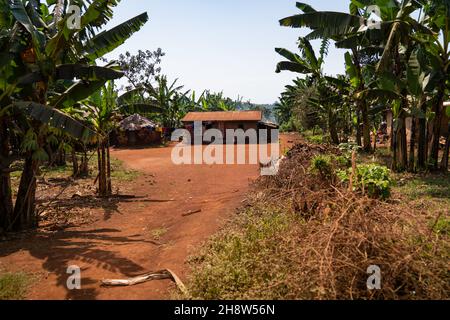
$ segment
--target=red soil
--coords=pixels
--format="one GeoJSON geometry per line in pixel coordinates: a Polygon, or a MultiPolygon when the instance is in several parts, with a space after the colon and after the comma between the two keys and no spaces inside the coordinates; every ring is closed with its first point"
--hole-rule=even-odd
{"type": "MultiPolygon", "coordinates": [[[[24,271],[36,275],[36,280],[29,290],[28,299],[166,299],[170,297],[168,290],[175,287],[169,280],[153,281],[130,287],[105,288],[100,286],[101,279],[110,278],[125,278],[163,269],[171,269],[184,281],[188,271],[185,259],[195,251],[195,247],[217,231],[225,219],[230,218],[240,204],[249,189],[250,183],[259,176],[259,165],[215,165],[211,166],[203,165],[177,166],[171,163],[171,147],[165,148],[130,150],[116,150],[111,154],[124,162],[129,167],[143,173],[133,184],[132,189],[136,196],[143,196],[135,202],[122,202],[117,205],[117,210],[95,209],[93,213],[97,221],[89,225],[71,228],[53,233],[47,233],[40,230],[19,240],[13,240],[0,243],[0,269],[11,271],[24,271]],[[65,272],[70,264],[81,267],[82,289],[69,291],[65,286],[69,275],[65,272]],[[188,216],[182,215],[199,209],[202,211],[188,216]],[[149,183],[150,174],[155,183],[149,183]]],[[[283,136],[283,148],[292,144],[293,136],[283,136]]]]}

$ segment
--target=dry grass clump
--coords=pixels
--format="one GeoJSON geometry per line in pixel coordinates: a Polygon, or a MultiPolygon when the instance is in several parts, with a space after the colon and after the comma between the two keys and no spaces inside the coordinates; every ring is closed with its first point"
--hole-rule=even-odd
{"type": "Polygon", "coordinates": [[[192,259],[193,271],[189,287],[191,298],[212,299],[450,299],[450,273],[449,264],[450,246],[447,232],[437,232],[436,227],[443,218],[448,219],[448,211],[434,217],[411,211],[408,205],[395,202],[384,202],[348,192],[346,188],[334,186],[309,172],[309,161],[315,154],[332,153],[338,154],[338,150],[307,144],[300,144],[290,152],[278,176],[264,178],[259,181],[255,192],[248,198],[246,208],[219,234],[208,242],[200,254],[192,259]],[[368,268],[372,264],[381,268],[381,290],[371,290],[367,289],[368,268]]]}

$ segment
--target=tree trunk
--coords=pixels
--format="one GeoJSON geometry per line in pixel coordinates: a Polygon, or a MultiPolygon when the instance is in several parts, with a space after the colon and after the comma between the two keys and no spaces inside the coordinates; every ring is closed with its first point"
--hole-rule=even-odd
{"type": "Polygon", "coordinates": [[[426,169],[427,155],[428,154],[427,149],[427,122],[425,117],[426,111],[427,108],[425,103],[423,103],[421,107],[422,113],[423,111],[423,115],[424,116],[419,119],[419,128],[418,149],[418,154],[417,167],[422,170],[426,169]]]}
{"type": "Polygon", "coordinates": [[[35,196],[37,184],[36,179],[36,174],[38,167],[38,162],[32,159],[32,155],[30,152],[26,157],[20,182],[14,210],[12,228],[13,231],[18,231],[36,228],[38,224],[38,219],[35,208],[35,196]]]}
{"type": "Polygon", "coordinates": [[[78,159],[76,155],[75,148],[76,147],[72,147],[71,155],[72,159],[72,177],[77,178],[79,177],[79,170],[78,159]]]}
{"type": "Polygon", "coordinates": [[[364,100],[361,103],[361,110],[363,126],[363,142],[364,140],[363,150],[366,152],[371,152],[371,142],[370,129],[370,125],[368,111],[367,105],[364,100]]]}
{"type": "Polygon", "coordinates": [[[377,132],[375,132],[374,139],[373,147],[373,151],[374,153],[377,149],[377,141],[378,135],[377,137],[377,132]]]}
{"type": "Polygon", "coordinates": [[[449,163],[450,142],[450,124],[449,122],[448,128],[448,132],[446,141],[446,145],[444,149],[444,152],[441,164],[441,170],[446,173],[448,171],[449,163]]]}
{"type": "MultiPolygon", "coordinates": [[[[360,120],[362,120],[362,124],[363,126],[362,130],[363,142],[363,150],[367,152],[371,151],[370,126],[369,116],[368,111],[368,107],[366,101],[364,100],[357,99],[356,104],[357,102],[357,108],[361,113],[362,119],[358,119],[358,127],[360,124],[360,120]]],[[[365,88],[364,77],[363,77],[361,64],[360,60],[359,53],[356,47],[353,47],[352,50],[353,57],[353,61],[357,71],[360,84],[357,91],[362,92],[365,88]]],[[[360,147],[361,146],[360,141],[358,141],[360,147]]]]}
{"type": "Polygon", "coordinates": [[[399,170],[398,169],[398,158],[397,147],[398,141],[397,137],[398,137],[397,133],[398,129],[394,129],[395,127],[395,122],[393,119],[392,123],[391,132],[391,148],[393,160],[392,158],[392,164],[391,169],[395,171],[399,170]]]}
{"type": "Polygon", "coordinates": [[[411,133],[410,142],[409,161],[409,171],[411,172],[415,172],[416,165],[415,164],[415,155],[416,135],[416,123],[417,119],[414,117],[412,118],[411,133]]]}
{"type": "Polygon", "coordinates": [[[99,161],[99,195],[103,197],[106,197],[110,195],[108,184],[108,180],[107,175],[108,175],[107,164],[107,160],[106,143],[102,141],[99,145],[98,151],[99,161]]]}
{"type": "Polygon", "coordinates": [[[393,136],[393,162],[392,169],[398,172],[404,171],[408,165],[407,150],[407,145],[406,128],[404,115],[401,115],[397,120],[397,125],[394,131],[393,136]]]}
{"type": "Polygon", "coordinates": [[[101,155],[102,175],[101,175],[103,187],[104,187],[101,195],[103,196],[107,196],[108,194],[107,174],[106,163],[106,149],[105,144],[106,143],[102,142],[101,155]]]}
{"type": "Polygon", "coordinates": [[[438,170],[439,154],[439,148],[441,133],[441,128],[443,112],[443,107],[445,87],[440,88],[437,96],[437,100],[433,108],[435,113],[435,117],[433,123],[433,127],[431,141],[431,149],[429,159],[433,170],[438,170]]]}
{"type": "Polygon", "coordinates": [[[108,137],[106,149],[106,154],[107,172],[107,189],[108,195],[111,195],[112,193],[112,186],[111,175],[111,171],[110,152],[110,142],[109,137],[108,137]]]}
{"type": "Polygon", "coordinates": [[[336,122],[332,112],[331,109],[330,109],[328,113],[328,122],[331,140],[333,144],[339,145],[339,138],[336,126],[336,122]]]}
{"type": "Polygon", "coordinates": [[[52,167],[54,166],[56,161],[55,160],[55,154],[54,154],[52,146],[49,144],[48,143],[45,147],[45,150],[48,156],[48,160],[47,165],[48,167],[52,167]]]}
{"type": "Polygon", "coordinates": [[[102,195],[104,192],[104,187],[102,175],[103,174],[102,165],[102,157],[101,146],[100,141],[97,148],[98,166],[98,191],[99,195],[102,195]]]}
{"type": "Polygon", "coordinates": [[[406,122],[405,115],[402,115],[401,121],[400,136],[400,142],[398,146],[399,148],[399,158],[401,161],[400,166],[401,164],[401,170],[405,170],[408,166],[408,156],[407,149],[408,151],[407,139],[406,122]]]}
{"type": "Polygon", "coordinates": [[[0,122],[0,230],[0,234],[8,229],[12,222],[13,208],[12,194],[10,174],[9,170],[10,166],[2,163],[4,158],[6,160],[9,156],[10,149],[9,140],[9,136],[6,123],[7,119],[1,117],[0,122]]]}
{"type": "Polygon", "coordinates": [[[360,113],[358,109],[357,112],[357,118],[356,135],[356,141],[358,146],[361,147],[362,147],[362,135],[361,128],[360,113]]]}
{"type": "Polygon", "coordinates": [[[398,122],[396,133],[396,150],[394,150],[394,153],[397,152],[397,164],[396,171],[405,171],[408,167],[408,148],[407,141],[406,118],[406,113],[405,111],[408,107],[407,92],[403,90],[402,94],[403,98],[401,102],[401,110],[397,120],[398,122]]]}
{"type": "Polygon", "coordinates": [[[79,170],[80,176],[85,177],[89,176],[89,160],[87,154],[87,152],[84,148],[80,168],[79,170]]]}
{"type": "Polygon", "coordinates": [[[65,150],[63,148],[59,148],[56,153],[55,165],[58,166],[65,166],[66,164],[66,157],[65,150]]]}

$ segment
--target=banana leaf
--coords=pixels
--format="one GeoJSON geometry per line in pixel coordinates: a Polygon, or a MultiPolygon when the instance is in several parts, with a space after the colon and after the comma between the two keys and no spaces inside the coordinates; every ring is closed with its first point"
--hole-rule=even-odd
{"type": "Polygon", "coordinates": [[[65,132],[77,139],[87,141],[95,137],[95,132],[76,120],[59,110],[52,107],[45,106],[36,102],[20,101],[13,104],[15,108],[17,108],[35,120],[65,132]]]}

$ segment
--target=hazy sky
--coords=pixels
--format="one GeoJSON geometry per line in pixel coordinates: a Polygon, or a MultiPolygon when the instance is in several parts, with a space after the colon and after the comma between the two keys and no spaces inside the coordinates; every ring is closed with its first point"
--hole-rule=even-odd
{"type": "MultiPolygon", "coordinates": [[[[193,89],[200,93],[205,89],[216,91],[223,91],[226,96],[236,99],[239,95],[256,103],[274,103],[284,88],[296,75],[289,72],[275,73],[276,63],[283,59],[274,51],[274,47],[281,47],[296,51],[296,41],[298,36],[307,34],[307,29],[293,29],[279,26],[279,19],[301,12],[295,7],[295,0],[123,0],[115,10],[115,17],[108,27],[113,26],[147,10],[150,19],[146,25],[120,48],[110,54],[108,58],[113,58],[127,50],[133,53],[140,49],[144,50],[162,48],[166,55],[163,59],[162,72],[172,79],[179,78],[180,84],[184,84],[186,89],[193,89]]],[[[331,74],[344,72],[343,51],[331,46],[324,73],[331,74]]],[[[348,0],[305,0],[318,10],[339,11],[348,12],[348,0]]],[[[316,49],[320,43],[315,43],[316,49]]]]}

